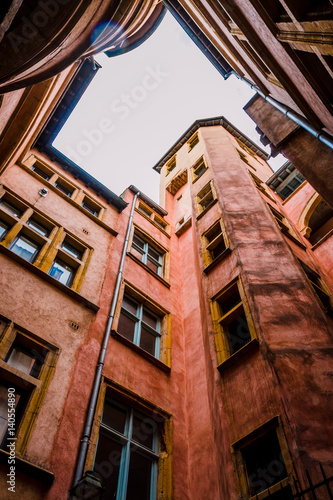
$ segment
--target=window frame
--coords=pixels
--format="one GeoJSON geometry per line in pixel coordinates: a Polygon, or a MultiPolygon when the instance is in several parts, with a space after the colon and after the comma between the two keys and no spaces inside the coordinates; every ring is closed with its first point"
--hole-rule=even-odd
{"type": "MultiPolygon", "coordinates": [[[[148,353],[152,355],[157,358],[155,359],[160,359],[160,346],[162,333],[161,332],[161,318],[148,307],[144,304],[136,299],[132,296],[125,292],[123,295],[120,313],[118,321],[118,327],[120,320],[122,314],[130,319],[135,322],[135,325],[132,343],[145,350],[140,344],[142,330],[142,326],[151,334],[155,337],[155,345],[154,354],[148,353]],[[155,317],[156,321],[156,329],[155,329],[143,321],[143,313],[146,309],[151,315],[155,317]],[[123,308],[124,298],[128,298],[137,305],[137,310],[136,314],[133,313],[124,307],[123,308]]],[[[118,330],[117,330],[119,334],[124,335],[118,330]]]]}
{"type": "Polygon", "coordinates": [[[16,454],[22,457],[24,455],[42,404],[45,395],[53,373],[59,352],[59,348],[37,337],[4,316],[0,316],[1,323],[3,324],[0,346],[1,385],[13,387],[20,393],[22,393],[24,400],[23,407],[20,412],[19,420],[16,422],[15,437],[17,437],[16,444],[16,454]],[[32,373],[28,374],[13,365],[8,363],[8,357],[15,346],[24,346],[37,356],[34,358],[42,363],[36,375],[32,373]]]}
{"type": "Polygon", "coordinates": [[[194,133],[192,137],[187,141],[188,148],[188,152],[191,152],[200,141],[199,134],[197,131],[196,133],[194,133]]]}
{"type": "Polygon", "coordinates": [[[173,423],[171,415],[146,399],[143,399],[124,388],[103,379],[101,385],[95,415],[91,438],[89,445],[85,466],[85,470],[89,470],[93,469],[94,461],[99,438],[100,425],[104,408],[104,403],[107,398],[116,400],[117,404],[133,408],[146,417],[153,419],[158,428],[157,432],[159,444],[158,452],[157,475],[157,482],[155,490],[156,494],[156,500],[169,500],[173,497],[172,468],[173,455],[172,451],[173,443],[172,437],[173,433],[173,423]]]}
{"type": "Polygon", "coordinates": [[[209,168],[205,158],[204,156],[201,156],[195,163],[191,168],[192,184],[196,182],[197,180],[201,178],[204,173],[207,172],[208,168],[209,168]],[[203,166],[205,168],[199,172],[201,173],[197,174],[196,171],[198,168],[203,166]]]}
{"type": "Polygon", "coordinates": [[[240,498],[247,498],[251,500],[271,498],[269,495],[279,491],[281,487],[290,487],[295,494],[294,487],[291,477],[296,477],[295,471],[281,422],[281,417],[277,415],[240,439],[231,445],[231,450],[236,478],[236,485],[240,498]],[[275,431],[281,454],[287,474],[282,480],[255,494],[251,496],[248,474],[246,468],[246,462],[243,455],[243,451],[254,443],[272,431],[275,431]]]}
{"type": "Polygon", "coordinates": [[[239,276],[230,282],[215,295],[210,300],[210,306],[212,318],[215,344],[217,354],[218,368],[221,371],[238,360],[243,355],[258,346],[258,338],[243,285],[239,276]],[[231,353],[228,336],[230,335],[227,329],[222,326],[228,326],[229,323],[241,315],[243,313],[245,316],[250,338],[245,344],[235,351],[231,353]],[[230,310],[223,313],[220,303],[222,297],[228,293],[235,286],[240,299],[230,310]]]}
{"type": "Polygon", "coordinates": [[[213,179],[210,179],[208,183],[203,186],[199,191],[194,198],[194,204],[196,216],[197,219],[201,218],[201,217],[207,213],[210,209],[218,200],[217,195],[214,184],[213,179]],[[209,196],[210,193],[212,195],[212,199],[210,203],[206,206],[204,208],[202,204],[201,205],[202,200],[208,196],[209,196]],[[208,187],[206,186],[210,186],[208,192],[201,195],[201,193],[208,187]]]}
{"type": "Polygon", "coordinates": [[[174,155],[166,164],[166,172],[165,176],[168,176],[177,166],[177,155],[174,155]]]}
{"type": "MultiPolygon", "coordinates": [[[[167,248],[164,247],[155,240],[138,226],[135,224],[133,224],[130,237],[129,246],[128,250],[127,255],[133,259],[140,265],[148,272],[153,276],[164,284],[169,287],[170,286],[168,280],[169,280],[170,264],[170,254],[167,248]],[[148,244],[148,246],[144,246],[144,251],[147,252],[150,244],[151,249],[161,255],[161,259],[159,269],[161,269],[160,274],[157,273],[153,270],[142,260],[134,254],[132,250],[133,246],[133,242],[134,236],[135,236],[145,244],[148,244]]],[[[134,241],[134,249],[143,255],[142,249],[137,249],[134,241]]]]}
{"type": "Polygon", "coordinates": [[[333,298],[331,293],[329,289],[324,281],[321,277],[315,270],[311,268],[300,259],[298,257],[298,261],[303,272],[315,295],[319,302],[321,307],[325,313],[332,317],[333,317],[333,298]]]}
{"type": "Polygon", "coordinates": [[[170,235],[170,226],[168,222],[164,218],[164,217],[158,214],[150,207],[144,202],[140,199],[138,199],[136,205],[135,210],[142,216],[147,220],[148,220],[156,227],[169,237],[170,235]]]}
{"type": "Polygon", "coordinates": [[[230,246],[224,223],[222,219],[223,218],[219,218],[207,229],[202,233],[201,238],[202,252],[204,268],[206,272],[210,269],[212,265],[217,263],[225,256],[230,252],[230,246]],[[217,256],[215,258],[212,252],[219,243],[219,240],[222,239],[225,249],[217,256]],[[214,230],[217,226],[220,230],[219,234],[211,241],[207,238],[207,234],[214,230]]]}

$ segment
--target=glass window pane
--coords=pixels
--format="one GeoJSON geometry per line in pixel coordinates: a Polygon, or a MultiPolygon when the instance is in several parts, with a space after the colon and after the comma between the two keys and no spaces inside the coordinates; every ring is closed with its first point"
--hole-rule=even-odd
{"type": "Polygon", "coordinates": [[[102,422],[111,428],[116,430],[121,433],[124,434],[126,415],[127,414],[126,410],[121,408],[109,401],[106,401],[104,409],[103,414],[102,422]]]}
{"type": "Polygon", "coordinates": [[[2,208],[3,208],[12,214],[17,217],[21,217],[22,213],[22,211],[16,208],[16,207],[2,199],[0,199],[0,204],[2,208]]]}
{"type": "Polygon", "coordinates": [[[154,262],[152,262],[149,258],[147,261],[147,267],[157,274],[159,274],[159,272],[160,266],[154,262]]]}
{"type": "Polygon", "coordinates": [[[4,237],[9,228],[9,225],[5,223],[2,221],[0,221],[0,239],[1,241],[4,237]]]}
{"type": "Polygon", "coordinates": [[[246,319],[245,314],[243,313],[227,325],[228,331],[229,332],[228,337],[230,352],[232,354],[236,352],[251,340],[251,336],[246,319]]]}
{"type": "Polygon", "coordinates": [[[63,261],[59,259],[56,259],[52,265],[52,266],[49,272],[50,275],[65,285],[70,286],[72,282],[74,275],[74,269],[63,261]]]}
{"type": "Polygon", "coordinates": [[[156,337],[148,331],[143,327],[141,329],[140,343],[140,347],[146,351],[153,355],[155,355],[155,347],[156,337]]]}
{"type": "Polygon", "coordinates": [[[66,187],[60,183],[59,182],[55,182],[54,186],[60,191],[67,196],[70,197],[72,193],[73,192],[66,187]]]}
{"type": "Polygon", "coordinates": [[[92,206],[87,203],[88,202],[83,201],[82,203],[82,207],[90,213],[94,215],[95,216],[99,215],[98,214],[97,210],[95,210],[92,206]]]}
{"type": "Polygon", "coordinates": [[[147,324],[156,330],[157,328],[157,323],[158,321],[156,317],[150,311],[145,308],[143,308],[143,311],[142,320],[147,324]]]}
{"type": "Polygon", "coordinates": [[[135,234],[134,233],[133,239],[133,243],[134,243],[140,248],[143,250],[144,248],[144,242],[135,234]]]}
{"type": "Polygon", "coordinates": [[[161,256],[159,253],[149,246],[148,249],[148,255],[152,257],[154,259],[158,261],[160,260],[161,256]]]}
{"type": "Polygon", "coordinates": [[[126,500],[150,500],[150,490],[151,476],[152,460],[139,454],[131,451],[128,480],[127,493],[126,500]]]}
{"type": "Polygon", "coordinates": [[[135,327],[136,321],[122,313],[121,312],[117,330],[118,332],[129,340],[133,342],[134,338],[135,327]]]}
{"type": "Polygon", "coordinates": [[[116,500],[119,473],[121,459],[122,445],[113,441],[102,430],[100,433],[94,466],[94,472],[98,474],[102,481],[103,487],[106,487],[102,498],[116,500]]]}
{"type": "Polygon", "coordinates": [[[50,233],[50,230],[38,222],[33,219],[29,219],[27,223],[27,224],[40,234],[44,236],[48,237],[50,233]]]}
{"type": "Polygon", "coordinates": [[[25,373],[30,374],[30,373],[35,362],[35,358],[31,355],[27,353],[24,352],[18,348],[14,347],[11,352],[6,362],[10,365],[24,372],[25,373]]]}
{"type": "Polygon", "coordinates": [[[138,306],[136,302],[129,297],[130,296],[125,295],[123,299],[122,307],[126,309],[128,311],[136,315],[137,315],[137,308],[138,306]]]}
{"type": "Polygon", "coordinates": [[[13,252],[30,262],[33,262],[37,253],[39,252],[40,246],[28,238],[24,236],[20,236],[11,244],[10,248],[13,252]]]}
{"type": "Polygon", "coordinates": [[[65,240],[61,245],[62,248],[68,253],[76,258],[81,260],[82,258],[82,251],[76,248],[70,244],[65,240]]]}
{"type": "Polygon", "coordinates": [[[133,422],[133,426],[132,437],[134,440],[150,449],[154,448],[153,447],[153,442],[154,432],[156,429],[156,424],[151,418],[147,417],[143,419],[143,418],[139,416],[134,414],[133,422]]]}
{"type": "Polygon", "coordinates": [[[136,248],[134,247],[136,246],[132,245],[131,253],[141,261],[143,260],[143,254],[136,248]]]}
{"type": "Polygon", "coordinates": [[[34,165],[30,168],[34,171],[40,176],[46,180],[48,180],[50,179],[50,175],[49,175],[45,172],[43,171],[39,168],[34,165]]]}

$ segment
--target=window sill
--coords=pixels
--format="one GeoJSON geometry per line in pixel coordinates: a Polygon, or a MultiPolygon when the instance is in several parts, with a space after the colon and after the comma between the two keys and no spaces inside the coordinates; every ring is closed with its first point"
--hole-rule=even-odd
{"type": "Polygon", "coordinates": [[[72,289],[61,283],[57,280],[48,274],[16,254],[7,248],[0,244],[0,252],[17,262],[30,271],[36,275],[40,277],[66,294],[89,309],[95,312],[99,311],[99,306],[93,303],[72,289]]]}
{"type": "Polygon", "coordinates": [[[146,265],[143,263],[136,257],[130,252],[127,252],[127,255],[144,269],[150,274],[158,280],[165,286],[168,288],[170,288],[170,284],[164,279],[153,271],[146,265]]]}
{"type": "Polygon", "coordinates": [[[254,352],[259,348],[259,344],[258,339],[254,338],[240,349],[220,364],[217,368],[221,374],[226,369],[237,364],[247,356],[252,354],[252,352],[254,352]]]}
{"type": "Polygon", "coordinates": [[[231,252],[231,250],[228,246],[222,253],[207,266],[206,266],[203,271],[206,275],[207,274],[221,261],[225,259],[231,252]]]}
{"type": "MultiPolygon", "coordinates": [[[[147,220],[155,227],[166,236],[169,238],[171,237],[169,233],[164,229],[163,229],[151,219],[137,208],[134,210],[147,220]]],[[[169,227],[169,224],[168,225],[169,227]]]]}
{"type": "MultiPolygon", "coordinates": [[[[48,485],[52,484],[54,480],[54,475],[52,472],[45,469],[21,458],[16,455],[15,460],[15,464],[16,470],[25,473],[29,477],[34,477],[44,483],[48,485]]],[[[4,464],[8,466],[8,462],[10,455],[7,451],[0,449],[0,463],[4,464]]]]}
{"type": "Polygon", "coordinates": [[[197,220],[198,220],[206,214],[210,208],[216,204],[218,200],[217,199],[216,197],[211,203],[211,204],[206,207],[201,213],[196,216],[197,220]]]}
{"type": "Polygon", "coordinates": [[[143,349],[139,346],[135,344],[119,333],[115,330],[111,330],[111,334],[114,338],[133,350],[141,356],[145,358],[160,369],[166,372],[166,373],[170,373],[171,369],[170,367],[143,349]]]}

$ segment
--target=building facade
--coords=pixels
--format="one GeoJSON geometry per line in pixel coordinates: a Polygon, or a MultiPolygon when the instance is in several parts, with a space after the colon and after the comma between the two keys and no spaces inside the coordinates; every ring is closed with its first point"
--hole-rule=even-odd
{"type": "MultiPolygon", "coordinates": [[[[119,197],[51,147],[51,141],[64,113],[68,113],[84,88],[84,81],[93,69],[89,61],[31,88],[22,96],[10,114],[10,126],[3,129],[0,183],[1,335],[0,346],[1,408],[1,497],[12,499],[13,487],[19,498],[63,500],[85,471],[94,470],[105,488],[104,498],[159,500],[208,498],[226,500],[265,498],[284,499],[307,486],[306,469],[319,482],[321,465],[331,474],[331,387],[333,251],[332,209],[289,162],[274,174],[266,162],[268,156],[223,117],[195,122],[153,168],[160,174],[160,206],[132,185],[119,197]]],[[[323,488],[318,490],[317,498],[328,499],[323,488]]]]}

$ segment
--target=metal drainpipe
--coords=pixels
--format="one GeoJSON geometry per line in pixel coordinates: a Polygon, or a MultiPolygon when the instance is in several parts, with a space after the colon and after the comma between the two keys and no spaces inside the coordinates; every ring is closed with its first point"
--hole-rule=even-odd
{"type": "Polygon", "coordinates": [[[130,233],[132,225],[133,215],[136,201],[141,192],[137,192],[134,197],[132,205],[125,239],[120,263],[113,297],[109,315],[98,361],[90,399],[83,433],[73,482],[74,487],[78,481],[82,476],[88,448],[97,401],[102,375],[108,342],[113,321],[119,293],[126,253],[127,251],[130,233]]]}
{"type": "Polygon", "coordinates": [[[332,149],[333,149],[333,137],[322,130],[318,130],[311,125],[303,116],[294,111],[290,108],[279,102],[273,98],[264,94],[260,89],[245,78],[241,76],[233,70],[228,73],[228,76],[232,74],[252,88],[256,92],[267,101],[293,121],[313,135],[322,142],[332,149]]]}

